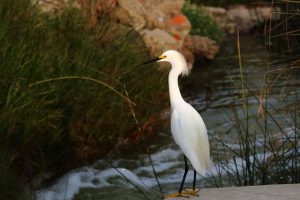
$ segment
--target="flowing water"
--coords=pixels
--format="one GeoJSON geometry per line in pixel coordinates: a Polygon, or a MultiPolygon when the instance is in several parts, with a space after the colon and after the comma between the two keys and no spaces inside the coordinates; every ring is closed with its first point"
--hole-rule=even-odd
{"type": "MultiPolygon", "coordinates": [[[[241,41],[241,61],[242,67],[240,68],[237,55],[235,38],[225,42],[218,57],[207,66],[196,66],[189,77],[180,79],[183,97],[200,112],[207,126],[213,157],[219,150],[215,137],[220,138],[233,148],[239,148],[236,131],[233,127],[236,122],[233,113],[235,113],[241,121],[248,119],[250,130],[257,130],[257,121],[255,117],[258,113],[262,105],[268,105],[269,110],[276,121],[281,124],[282,129],[287,132],[294,130],[295,126],[287,106],[300,99],[300,91],[299,70],[289,70],[285,68],[291,66],[288,60],[267,53],[260,39],[253,36],[242,36],[241,41]],[[249,115],[245,116],[245,106],[247,106],[249,115]],[[269,91],[266,99],[263,95],[265,91],[269,91]],[[266,85],[270,86],[268,90],[264,89],[266,85]]],[[[87,199],[161,199],[161,193],[149,157],[144,151],[128,154],[112,160],[99,160],[90,166],[86,166],[70,171],[60,178],[52,185],[36,192],[38,200],[87,199]]],[[[148,142],[150,148],[152,163],[164,194],[176,191],[180,183],[184,170],[182,153],[174,143],[169,130],[161,130],[155,140],[148,142]]],[[[197,177],[197,186],[202,187],[215,187],[210,178],[222,173],[215,164],[211,172],[204,177],[197,177]]],[[[191,187],[193,173],[189,172],[186,181],[186,187],[191,187]]]]}

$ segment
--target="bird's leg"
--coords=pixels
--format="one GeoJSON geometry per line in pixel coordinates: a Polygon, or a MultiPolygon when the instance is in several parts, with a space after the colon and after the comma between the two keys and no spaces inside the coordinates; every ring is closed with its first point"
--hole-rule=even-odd
{"type": "Polygon", "coordinates": [[[196,171],[194,169],[194,174],[193,187],[193,191],[195,191],[196,177],[196,171]]]}
{"type": "Polygon", "coordinates": [[[196,181],[196,172],[194,169],[194,174],[193,185],[193,189],[191,190],[186,190],[181,193],[184,194],[196,196],[200,196],[198,194],[199,190],[197,189],[198,190],[195,189],[196,181]]]}
{"type": "MultiPolygon", "coordinates": [[[[182,193],[183,195],[182,191],[186,176],[188,171],[188,167],[187,160],[186,156],[184,154],[185,169],[185,170],[181,184],[178,192],[174,194],[167,195],[165,198],[175,197],[182,196],[183,196],[182,193]]],[[[185,192],[184,194],[186,194],[185,192]]]]}
{"type": "Polygon", "coordinates": [[[196,171],[194,168],[194,176],[193,185],[193,189],[190,194],[195,196],[199,196],[198,193],[200,191],[195,189],[196,181],[196,171]]]}
{"type": "Polygon", "coordinates": [[[185,155],[184,155],[185,169],[185,170],[181,184],[179,189],[178,193],[181,194],[185,180],[188,170],[188,168],[187,159],[185,155]]]}

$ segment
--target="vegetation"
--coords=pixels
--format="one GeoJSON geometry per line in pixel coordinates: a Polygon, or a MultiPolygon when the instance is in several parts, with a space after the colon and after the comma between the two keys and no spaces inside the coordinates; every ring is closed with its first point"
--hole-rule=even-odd
{"type": "MultiPolygon", "coordinates": [[[[275,114],[269,111],[266,104],[263,107],[264,117],[260,116],[254,116],[245,109],[244,118],[239,115],[236,110],[233,110],[233,117],[230,119],[233,126],[234,131],[237,132],[237,145],[230,145],[220,138],[216,138],[220,145],[218,150],[219,154],[215,158],[218,165],[219,176],[212,177],[213,184],[219,187],[231,185],[232,186],[238,186],[274,184],[299,183],[300,181],[299,166],[300,159],[299,146],[299,126],[297,122],[299,120],[295,113],[291,113],[291,119],[284,119],[284,121],[288,121],[292,124],[281,125],[282,121],[277,120],[273,117],[275,114]],[[255,128],[250,128],[250,120],[255,120],[255,128]],[[290,128],[285,127],[290,126],[290,128]]],[[[295,104],[288,109],[297,109],[299,105],[295,104]]]]}
{"type": "Polygon", "coordinates": [[[195,4],[192,4],[188,1],[186,1],[183,8],[183,13],[187,16],[190,21],[192,26],[191,33],[191,34],[195,35],[199,35],[208,37],[220,43],[223,39],[224,38],[224,34],[222,29],[213,18],[206,13],[205,12],[202,8],[202,7],[195,4]]]}
{"type": "MultiPolygon", "coordinates": [[[[42,13],[30,4],[30,0],[1,0],[0,5],[0,112],[0,199],[31,199],[24,188],[24,183],[33,187],[49,172],[60,173],[70,167],[74,167],[84,161],[91,159],[96,155],[104,155],[117,144],[122,143],[128,138],[137,139],[137,118],[140,126],[147,124],[150,114],[158,113],[164,105],[157,91],[165,91],[165,74],[157,73],[154,67],[136,67],[136,65],[143,62],[148,55],[142,40],[131,28],[118,24],[105,15],[94,17],[97,21],[90,22],[88,16],[75,8],[69,8],[57,15],[42,13]]],[[[261,106],[263,117],[256,117],[257,130],[252,133],[249,127],[249,114],[246,99],[244,103],[246,121],[240,119],[234,108],[232,121],[238,136],[239,148],[235,149],[221,141],[222,148],[231,154],[225,156],[230,159],[221,161],[228,176],[227,181],[235,185],[243,185],[299,182],[299,129],[297,113],[299,103],[286,106],[291,111],[291,119],[286,120],[294,126],[292,137],[286,135],[286,129],[273,117],[268,105],[261,102],[267,102],[269,89],[272,84],[266,75],[265,101],[257,100],[261,106]],[[275,124],[281,135],[279,139],[273,135],[274,130],[270,129],[270,123],[275,124]],[[263,138],[259,138],[258,130],[264,133],[263,138]],[[233,161],[235,168],[230,168],[229,161],[233,161]],[[236,158],[240,158],[245,161],[239,164],[236,158]],[[261,142],[260,146],[256,145],[258,137],[261,142]],[[261,160],[261,155],[268,159],[261,160]]],[[[207,36],[219,42],[224,38],[223,33],[216,23],[200,7],[187,2],[183,10],[192,23],[192,34],[207,36]]],[[[292,36],[294,26],[291,22],[287,32],[292,36]]],[[[296,42],[284,44],[295,44],[294,49],[299,50],[298,38],[296,42]]],[[[243,91],[247,97],[247,85],[243,82],[243,91]]],[[[224,179],[216,180],[220,186],[224,184],[224,179]]],[[[293,19],[298,19],[296,15],[291,15],[293,19]]],[[[233,1],[219,1],[229,3],[233,1]]]]}
{"type": "Polygon", "coordinates": [[[97,25],[92,25],[84,14],[78,9],[70,8],[58,15],[54,16],[50,14],[41,13],[32,7],[29,0],[2,0],[0,4],[0,69],[0,155],[5,155],[0,158],[0,183],[7,186],[6,190],[1,186],[0,196],[9,199],[21,189],[18,185],[33,179],[39,179],[46,172],[53,171],[57,173],[88,159],[95,155],[104,154],[123,138],[131,137],[136,128],[132,115],[130,101],[135,103],[134,111],[141,125],[147,121],[150,115],[161,109],[159,105],[153,106],[157,99],[157,92],[164,88],[166,84],[161,84],[165,79],[163,73],[157,73],[154,67],[141,68],[135,66],[143,62],[148,56],[147,51],[142,41],[136,33],[131,29],[114,22],[104,15],[98,17],[97,25]]]}
{"type": "Polygon", "coordinates": [[[300,52],[300,38],[299,34],[300,30],[299,31],[300,21],[299,10],[298,10],[300,2],[294,1],[288,1],[284,2],[280,1],[275,1],[273,6],[280,9],[274,9],[273,15],[280,17],[279,21],[275,24],[271,22],[268,23],[265,28],[264,33],[265,42],[269,50],[278,51],[286,55],[289,55],[291,59],[295,59],[295,56],[299,56],[300,52]]]}
{"type": "MultiPolygon", "coordinates": [[[[297,74],[297,62],[285,58],[275,54],[273,62],[264,64],[265,70],[264,79],[260,87],[255,90],[251,90],[245,78],[242,65],[240,52],[238,54],[240,73],[240,77],[241,91],[240,96],[243,100],[241,107],[242,111],[238,110],[234,105],[232,108],[232,113],[229,114],[232,127],[227,133],[236,135],[237,144],[235,145],[229,143],[225,140],[216,136],[215,139],[219,145],[215,160],[218,164],[217,170],[219,175],[212,178],[213,184],[219,187],[231,185],[234,186],[245,186],[249,185],[299,183],[300,181],[299,165],[300,161],[300,146],[299,140],[300,136],[299,125],[299,115],[298,111],[300,106],[299,91],[292,85],[298,82],[297,74]],[[278,85],[282,98],[282,102],[276,104],[284,105],[279,107],[275,106],[272,100],[271,94],[278,92],[278,85]],[[253,113],[250,109],[249,102],[251,98],[258,106],[258,111],[253,113]],[[289,82],[292,86],[290,91],[289,86],[282,82],[281,76],[290,78],[284,82],[289,82]],[[269,70],[267,66],[271,65],[282,66],[277,70],[269,70]],[[288,64],[282,65],[283,60],[288,64]]],[[[238,41],[238,53],[239,51],[239,43],[238,41]]]]}

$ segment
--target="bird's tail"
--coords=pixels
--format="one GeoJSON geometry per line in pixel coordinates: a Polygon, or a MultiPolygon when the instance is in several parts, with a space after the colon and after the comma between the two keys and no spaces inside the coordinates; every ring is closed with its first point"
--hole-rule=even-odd
{"type": "Polygon", "coordinates": [[[199,158],[197,159],[190,159],[190,160],[192,164],[192,165],[196,171],[200,174],[204,176],[208,171],[210,171],[213,165],[213,163],[210,158],[210,157],[209,153],[208,155],[202,155],[200,160],[199,158]]]}

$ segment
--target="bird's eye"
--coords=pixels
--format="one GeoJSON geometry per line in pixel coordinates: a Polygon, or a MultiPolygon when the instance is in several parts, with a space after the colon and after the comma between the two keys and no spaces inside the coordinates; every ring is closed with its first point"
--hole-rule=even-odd
{"type": "Polygon", "coordinates": [[[166,55],[163,55],[159,56],[159,59],[163,59],[167,57],[166,55]]]}

